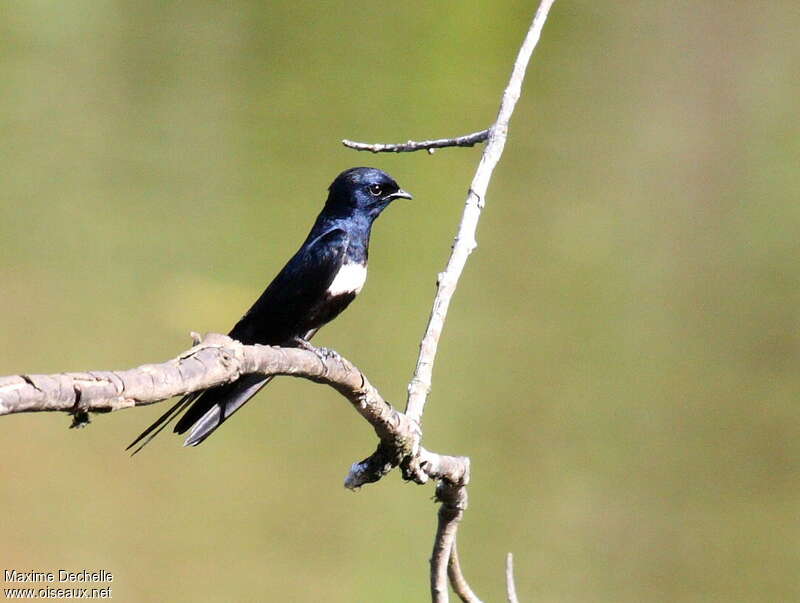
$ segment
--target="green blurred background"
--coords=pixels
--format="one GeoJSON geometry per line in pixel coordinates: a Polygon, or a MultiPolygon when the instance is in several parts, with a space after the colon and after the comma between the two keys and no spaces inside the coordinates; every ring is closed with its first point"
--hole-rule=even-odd
{"type": "MultiPolygon", "coordinates": [[[[471,257],[447,321],[425,420],[426,447],[473,458],[471,504],[460,534],[461,559],[474,588],[488,601],[502,600],[504,553],[516,554],[518,590],[523,601],[787,601],[800,599],[800,412],[800,242],[798,94],[800,7],[797,2],[574,2],[558,1],[533,60],[471,257]]],[[[316,338],[361,366],[388,399],[402,406],[434,291],[480,151],[465,148],[401,156],[356,154],[338,140],[392,141],[467,133],[488,126],[535,6],[526,2],[123,2],[7,0],[0,16],[0,283],[0,373],[125,368],[171,357],[189,345],[188,331],[227,331],[303,239],[335,174],[352,165],[374,165],[388,170],[416,199],[394,205],[375,226],[369,283],[355,305],[316,338]]],[[[163,436],[132,461],[121,449],[163,410],[163,405],[96,417],[87,430],[67,430],[68,417],[55,413],[1,418],[0,553],[3,569],[104,568],[114,573],[113,592],[117,601],[418,601],[427,599],[427,564],[436,517],[431,488],[406,485],[396,474],[353,495],[341,486],[347,468],[374,448],[373,433],[334,392],[307,382],[283,379],[198,449],[183,449],[179,438],[163,436]]]]}

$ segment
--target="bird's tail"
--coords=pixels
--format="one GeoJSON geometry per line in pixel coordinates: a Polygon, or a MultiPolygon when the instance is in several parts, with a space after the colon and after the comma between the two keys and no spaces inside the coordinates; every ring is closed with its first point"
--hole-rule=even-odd
{"type": "Polygon", "coordinates": [[[131,455],[135,455],[182,412],[187,410],[175,425],[174,432],[181,434],[191,429],[185,442],[186,446],[196,446],[206,438],[273,378],[255,374],[243,376],[235,382],[188,394],[182,398],[135,439],[126,449],[127,451],[137,445],[131,455]]]}
{"type": "Polygon", "coordinates": [[[184,443],[185,446],[195,446],[201,443],[235,412],[240,408],[262,388],[272,380],[273,376],[265,377],[259,374],[243,376],[235,382],[207,390],[202,395],[181,418],[175,426],[174,431],[180,434],[190,430],[189,434],[184,443]]]}
{"type": "Polygon", "coordinates": [[[194,392],[184,396],[174,405],[143,432],[130,444],[126,448],[127,451],[141,442],[141,444],[132,452],[131,456],[135,455],[157,435],[186,408],[195,400],[201,396],[203,392],[194,392]]]}

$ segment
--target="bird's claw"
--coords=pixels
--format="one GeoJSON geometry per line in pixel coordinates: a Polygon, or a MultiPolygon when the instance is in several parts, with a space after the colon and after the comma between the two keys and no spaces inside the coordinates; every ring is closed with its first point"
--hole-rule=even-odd
{"type": "Polygon", "coordinates": [[[342,359],[341,355],[334,350],[322,347],[320,348],[316,348],[316,351],[321,360],[332,360],[341,363],[342,359]]]}
{"type": "Polygon", "coordinates": [[[311,344],[308,340],[298,337],[293,339],[293,343],[299,348],[308,351],[313,352],[324,365],[329,359],[341,363],[342,357],[336,351],[323,347],[317,347],[311,344]]]}
{"type": "Polygon", "coordinates": [[[294,337],[292,343],[298,348],[308,351],[316,352],[317,348],[311,344],[308,340],[300,337],[294,337]]]}

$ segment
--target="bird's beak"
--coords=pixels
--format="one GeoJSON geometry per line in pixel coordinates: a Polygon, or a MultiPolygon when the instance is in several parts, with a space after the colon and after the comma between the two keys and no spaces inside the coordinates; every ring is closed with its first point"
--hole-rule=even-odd
{"type": "Polygon", "coordinates": [[[393,200],[399,198],[407,199],[410,200],[414,197],[409,193],[402,189],[398,189],[397,191],[387,196],[388,200],[393,200]]]}

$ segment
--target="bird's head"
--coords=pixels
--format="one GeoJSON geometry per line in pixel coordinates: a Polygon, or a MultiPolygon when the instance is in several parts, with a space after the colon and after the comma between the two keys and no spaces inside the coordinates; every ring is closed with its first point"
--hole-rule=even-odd
{"type": "Polygon", "coordinates": [[[346,170],[338,175],[329,188],[329,195],[326,204],[326,210],[347,214],[354,212],[362,213],[374,219],[394,200],[399,198],[412,199],[412,195],[401,189],[394,179],[386,173],[379,169],[366,167],[356,167],[346,170]]]}

